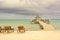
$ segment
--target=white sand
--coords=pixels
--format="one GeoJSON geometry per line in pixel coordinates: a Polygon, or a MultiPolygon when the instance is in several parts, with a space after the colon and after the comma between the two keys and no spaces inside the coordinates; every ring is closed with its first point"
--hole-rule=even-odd
{"type": "Polygon", "coordinates": [[[16,31],[12,33],[0,33],[0,40],[60,40],[60,30],[58,31],[59,30],[53,31],[44,31],[40,30],[42,31],[27,31],[24,33],[17,33],[16,31]]]}
{"type": "Polygon", "coordinates": [[[55,29],[51,24],[47,24],[41,21],[38,22],[42,25],[43,25],[45,31],[46,30],[54,30],[55,29]]]}

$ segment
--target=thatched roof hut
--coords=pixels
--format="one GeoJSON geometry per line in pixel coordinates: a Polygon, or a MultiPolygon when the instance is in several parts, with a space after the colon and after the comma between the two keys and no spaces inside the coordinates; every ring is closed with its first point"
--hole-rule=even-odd
{"type": "Polygon", "coordinates": [[[36,16],[34,17],[36,20],[40,20],[42,18],[40,16],[36,16]]]}

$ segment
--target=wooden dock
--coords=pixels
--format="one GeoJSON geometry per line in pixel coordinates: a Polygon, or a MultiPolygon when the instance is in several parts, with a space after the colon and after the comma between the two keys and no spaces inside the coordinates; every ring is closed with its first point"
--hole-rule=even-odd
{"type": "Polygon", "coordinates": [[[42,25],[45,31],[46,30],[54,30],[55,29],[52,25],[44,23],[43,21],[39,21],[39,25],[42,25]]]}

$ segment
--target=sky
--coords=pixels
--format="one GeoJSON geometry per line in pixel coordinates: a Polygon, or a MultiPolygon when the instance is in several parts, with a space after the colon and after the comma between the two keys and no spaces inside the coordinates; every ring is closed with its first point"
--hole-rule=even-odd
{"type": "Polygon", "coordinates": [[[0,0],[0,19],[28,19],[34,17],[32,16],[37,16],[38,15],[44,18],[55,19],[60,19],[60,0],[0,0]]]}

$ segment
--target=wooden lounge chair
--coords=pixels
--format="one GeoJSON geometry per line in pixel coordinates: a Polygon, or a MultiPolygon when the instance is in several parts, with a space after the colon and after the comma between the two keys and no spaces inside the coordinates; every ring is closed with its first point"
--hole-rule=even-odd
{"type": "Polygon", "coordinates": [[[21,32],[25,32],[25,30],[24,26],[18,26],[18,31],[21,32]]]}
{"type": "Polygon", "coordinates": [[[9,32],[10,31],[10,27],[9,26],[5,26],[5,28],[4,26],[5,32],[9,32]]]}
{"type": "Polygon", "coordinates": [[[12,28],[11,27],[11,26],[5,26],[5,32],[10,32],[10,30],[13,30],[14,33],[14,29],[12,28]]]}
{"type": "Polygon", "coordinates": [[[0,33],[1,31],[1,25],[0,27],[0,33]]]}
{"type": "Polygon", "coordinates": [[[14,28],[11,28],[11,26],[9,26],[11,31],[14,32],[14,28]]]}
{"type": "Polygon", "coordinates": [[[0,32],[4,32],[4,30],[0,25],[0,32]]]}

